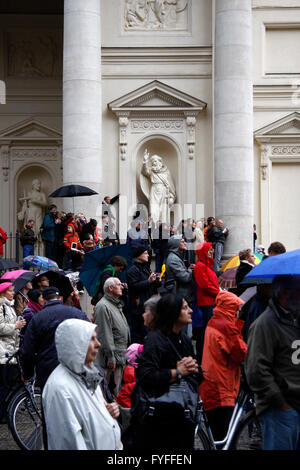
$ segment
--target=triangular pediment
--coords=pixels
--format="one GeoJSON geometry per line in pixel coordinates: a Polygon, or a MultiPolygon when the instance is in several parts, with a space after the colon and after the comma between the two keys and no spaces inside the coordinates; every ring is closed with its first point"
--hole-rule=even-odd
{"type": "Polygon", "coordinates": [[[58,131],[47,126],[35,120],[27,119],[27,120],[20,122],[1,131],[0,132],[0,139],[10,139],[27,140],[32,139],[36,140],[55,139],[62,139],[62,134],[58,131]]]}
{"type": "Polygon", "coordinates": [[[115,112],[120,111],[136,111],[149,110],[158,111],[177,110],[182,111],[191,110],[200,111],[206,107],[206,103],[198,99],[156,80],[142,87],[135,90],[119,98],[108,104],[109,109],[115,112]]]}
{"type": "Polygon", "coordinates": [[[259,129],[254,133],[255,137],[259,142],[265,139],[270,140],[271,138],[278,139],[282,137],[287,139],[300,136],[300,113],[294,112],[264,127],[259,129]]]}

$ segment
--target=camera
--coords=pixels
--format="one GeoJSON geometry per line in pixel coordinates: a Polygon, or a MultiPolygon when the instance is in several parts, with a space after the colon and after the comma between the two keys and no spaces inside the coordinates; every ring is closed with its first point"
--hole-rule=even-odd
{"type": "Polygon", "coordinates": [[[71,249],[77,249],[77,243],[76,242],[72,242],[71,245],[71,249]]]}

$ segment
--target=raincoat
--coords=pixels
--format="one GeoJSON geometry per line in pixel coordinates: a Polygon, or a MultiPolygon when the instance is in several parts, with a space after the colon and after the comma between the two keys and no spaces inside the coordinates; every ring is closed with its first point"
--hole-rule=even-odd
{"type": "Polygon", "coordinates": [[[120,429],[116,420],[112,418],[106,408],[105,403],[99,383],[103,378],[96,367],[91,363],[91,368],[84,365],[85,360],[90,341],[95,327],[92,323],[76,319],[68,319],[59,325],[55,334],[55,341],[58,357],[60,363],[48,378],[42,396],[47,432],[49,450],[120,450],[120,429]]]}
{"type": "Polygon", "coordinates": [[[168,241],[168,245],[169,253],[166,262],[166,278],[169,280],[176,280],[176,293],[183,296],[188,303],[193,303],[195,296],[195,288],[193,280],[193,271],[185,266],[184,257],[184,251],[179,250],[179,244],[182,237],[181,235],[171,237],[168,241]]]}
{"type": "MultiPolygon", "coordinates": [[[[15,324],[17,320],[17,316],[14,307],[14,300],[10,301],[3,296],[0,300],[0,364],[4,364],[7,362],[7,358],[5,357],[5,353],[14,354],[18,350],[19,346],[19,330],[15,328],[15,324]]],[[[10,361],[11,365],[16,363],[16,359],[14,358],[10,361]]]]}
{"type": "Polygon", "coordinates": [[[205,411],[207,411],[224,406],[234,406],[239,392],[240,382],[240,363],[245,359],[247,346],[242,337],[241,332],[244,322],[236,317],[236,313],[238,309],[244,302],[234,294],[226,291],[221,291],[216,298],[216,306],[213,312],[213,316],[209,321],[206,328],[202,363],[201,364],[205,380],[200,385],[199,392],[202,399],[205,411]]]}
{"type": "Polygon", "coordinates": [[[196,282],[197,290],[197,302],[198,306],[213,305],[215,304],[215,299],[219,291],[219,284],[217,276],[213,269],[214,259],[208,257],[208,252],[213,243],[203,243],[196,246],[196,253],[198,261],[196,264],[194,271],[194,277],[196,282]]]}

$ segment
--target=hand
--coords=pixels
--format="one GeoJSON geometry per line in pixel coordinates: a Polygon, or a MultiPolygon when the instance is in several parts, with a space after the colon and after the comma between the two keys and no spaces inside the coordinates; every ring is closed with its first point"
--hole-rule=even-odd
{"type": "Polygon", "coordinates": [[[117,403],[115,402],[110,403],[106,404],[106,407],[111,416],[115,419],[119,417],[120,413],[119,407],[117,403]]]}
{"type": "Polygon", "coordinates": [[[151,273],[148,279],[149,282],[152,283],[156,281],[156,273],[151,273]]]}
{"type": "Polygon", "coordinates": [[[189,267],[189,269],[194,270],[195,266],[195,264],[190,264],[189,267]]]}
{"type": "Polygon", "coordinates": [[[108,361],[107,363],[107,367],[110,369],[113,369],[113,371],[116,367],[116,362],[112,362],[108,361]]]}
{"type": "Polygon", "coordinates": [[[24,319],[22,320],[17,320],[17,322],[15,324],[15,329],[22,329],[26,324],[26,320],[24,319]]]}
{"type": "Polygon", "coordinates": [[[193,358],[190,355],[189,357],[185,357],[181,359],[181,360],[177,362],[177,367],[183,376],[189,375],[191,373],[198,373],[199,370],[197,361],[193,358]]]}

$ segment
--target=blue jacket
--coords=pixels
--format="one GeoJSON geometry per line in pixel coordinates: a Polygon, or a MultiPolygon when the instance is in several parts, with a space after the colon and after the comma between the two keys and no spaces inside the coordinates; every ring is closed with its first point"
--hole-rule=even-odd
{"type": "Polygon", "coordinates": [[[21,355],[24,379],[30,379],[34,374],[34,370],[36,366],[36,379],[37,385],[43,388],[50,374],[59,364],[55,344],[55,332],[58,325],[63,321],[70,318],[75,318],[90,321],[85,313],[75,307],[64,305],[60,300],[54,300],[47,303],[40,312],[36,313],[31,320],[26,330],[21,351],[21,355]]]}
{"type": "Polygon", "coordinates": [[[55,240],[55,218],[53,214],[51,213],[47,213],[44,217],[42,227],[42,233],[41,231],[42,240],[52,242],[56,241],[55,240]]]}

